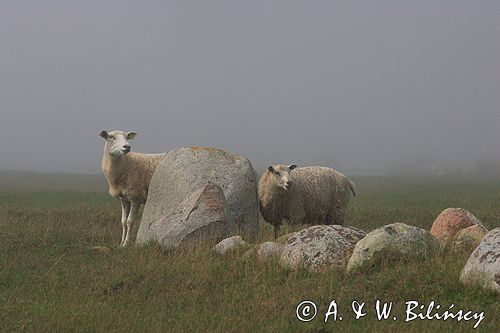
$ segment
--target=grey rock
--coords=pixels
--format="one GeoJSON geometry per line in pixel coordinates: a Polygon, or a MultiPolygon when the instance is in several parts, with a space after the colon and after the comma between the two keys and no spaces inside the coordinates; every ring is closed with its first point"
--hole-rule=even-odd
{"type": "Polygon", "coordinates": [[[223,240],[214,246],[213,250],[218,253],[222,255],[223,255],[229,252],[249,246],[249,244],[244,241],[241,236],[232,236],[234,237],[227,238],[223,240]]]}
{"type": "Polygon", "coordinates": [[[488,232],[488,231],[483,225],[478,224],[462,229],[456,233],[450,245],[450,253],[454,254],[461,253],[461,254],[466,253],[470,255],[474,249],[478,246],[483,238],[488,232]]]}
{"type": "Polygon", "coordinates": [[[317,271],[334,268],[343,270],[357,242],[365,236],[365,232],[353,227],[345,227],[338,225],[320,225],[309,227],[288,236],[279,260],[282,266],[295,268],[302,264],[312,271],[317,271]]]}
{"type": "Polygon", "coordinates": [[[284,244],[281,244],[273,242],[264,242],[256,247],[255,252],[256,256],[260,259],[263,260],[267,260],[278,257],[281,255],[284,249],[284,244]]]}
{"type": "Polygon", "coordinates": [[[258,206],[256,177],[250,161],[244,157],[214,148],[194,147],[186,147],[170,151],[156,169],[151,181],[148,194],[148,199],[145,205],[142,219],[137,236],[137,243],[140,244],[152,238],[150,225],[162,217],[168,215],[190,194],[210,182],[220,186],[225,196],[229,213],[234,219],[241,235],[255,240],[258,232],[258,206]]]}
{"type": "Polygon", "coordinates": [[[272,242],[265,242],[260,244],[259,244],[245,253],[244,257],[256,256],[259,259],[265,261],[275,259],[280,257],[284,249],[285,245],[280,243],[272,242]]]}
{"type": "Polygon", "coordinates": [[[143,244],[152,240],[157,241],[163,248],[168,249],[176,248],[182,246],[190,246],[195,245],[201,242],[209,241],[216,242],[234,235],[237,230],[234,220],[229,213],[226,204],[225,198],[220,187],[212,183],[208,183],[190,195],[167,215],[156,220],[147,225],[149,231],[148,238],[139,238],[138,243],[143,244]]]}
{"type": "Polygon", "coordinates": [[[485,289],[492,290],[500,294],[500,228],[496,228],[486,234],[477,248],[472,253],[462,271],[460,277],[460,281],[466,285],[477,285],[485,289]]]}
{"type": "Polygon", "coordinates": [[[348,273],[362,269],[378,269],[378,265],[383,261],[414,260],[423,260],[439,252],[440,246],[436,238],[427,231],[414,226],[410,226],[402,223],[395,223],[378,228],[370,232],[361,240],[357,244],[348,262],[347,269],[348,273]]]}

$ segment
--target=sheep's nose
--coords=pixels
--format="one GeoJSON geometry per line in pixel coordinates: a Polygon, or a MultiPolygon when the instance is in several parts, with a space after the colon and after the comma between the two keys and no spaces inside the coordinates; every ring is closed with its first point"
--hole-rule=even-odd
{"type": "Polygon", "coordinates": [[[128,144],[123,146],[125,149],[130,149],[131,147],[132,146],[128,144]]]}

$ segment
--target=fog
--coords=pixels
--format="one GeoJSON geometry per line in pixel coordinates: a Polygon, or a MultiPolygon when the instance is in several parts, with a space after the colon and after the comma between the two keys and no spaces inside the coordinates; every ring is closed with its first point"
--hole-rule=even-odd
{"type": "Polygon", "coordinates": [[[4,1],[0,5],[0,169],[20,169],[49,172],[99,172],[104,141],[97,134],[102,130],[124,129],[139,132],[131,149],[142,152],[160,152],[191,145],[215,146],[249,157],[257,169],[272,163],[296,163],[300,165],[328,165],[350,174],[383,173],[399,169],[418,170],[421,164],[431,170],[469,170],[480,160],[500,160],[500,1],[364,1],[101,1],[4,1]]]}

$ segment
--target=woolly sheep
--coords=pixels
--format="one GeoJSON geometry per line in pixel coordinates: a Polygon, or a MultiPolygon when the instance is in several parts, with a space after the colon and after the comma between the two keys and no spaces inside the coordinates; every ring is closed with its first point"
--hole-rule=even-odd
{"type": "Polygon", "coordinates": [[[298,168],[293,164],[288,166],[279,164],[269,166],[260,179],[259,184],[259,201],[260,211],[265,221],[273,225],[276,239],[278,236],[281,223],[284,218],[291,224],[336,224],[343,225],[351,192],[356,195],[354,184],[345,175],[331,168],[315,166],[298,168]]]}
{"type": "Polygon", "coordinates": [[[166,154],[146,154],[131,152],[131,146],[127,140],[131,140],[135,138],[137,132],[125,132],[118,130],[108,132],[103,130],[99,135],[106,140],[104,148],[102,163],[102,169],[108,183],[110,195],[120,200],[122,209],[121,223],[122,225],[122,237],[120,246],[126,246],[129,242],[130,229],[132,228],[135,216],[139,209],[140,205],[145,203],[147,198],[149,185],[154,171],[156,167],[166,154]]]}

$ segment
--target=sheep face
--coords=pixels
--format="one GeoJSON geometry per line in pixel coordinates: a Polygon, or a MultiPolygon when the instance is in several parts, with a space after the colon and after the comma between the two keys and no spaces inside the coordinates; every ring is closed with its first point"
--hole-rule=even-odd
{"type": "Polygon", "coordinates": [[[293,178],[290,172],[298,166],[293,164],[288,166],[284,165],[272,165],[268,167],[268,171],[271,175],[271,179],[273,180],[273,185],[278,188],[288,191],[291,187],[293,182],[293,178]]]}
{"type": "Polygon", "coordinates": [[[106,141],[105,149],[108,154],[112,156],[118,157],[126,154],[131,151],[131,146],[128,141],[134,139],[136,135],[136,132],[126,132],[118,130],[108,132],[103,130],[99,135],[105,139],[106,141]]]}

